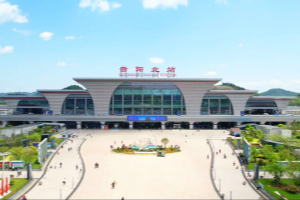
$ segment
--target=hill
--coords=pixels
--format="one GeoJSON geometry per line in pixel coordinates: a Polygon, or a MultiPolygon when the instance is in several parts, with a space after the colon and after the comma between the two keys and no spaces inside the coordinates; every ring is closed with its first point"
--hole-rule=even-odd
{"type": "Polygon", "coordinates": [[[212,88],[212,90],[245,90],[245,88],[243,88],[231,83],[224,83],[221,85],[217,85],[212,88]]]}
{"type": "Polygon", "coordinates": [[[263,96],[297,96],[298,94],[299,93],[293,92],[279,88],[274,88],[262,93],[259,93],[263,96]]]}

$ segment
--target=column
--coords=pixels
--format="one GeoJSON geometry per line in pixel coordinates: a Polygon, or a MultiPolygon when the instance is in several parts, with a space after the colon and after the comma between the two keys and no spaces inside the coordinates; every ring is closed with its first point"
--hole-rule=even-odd
{"type": "Polygon", "coordinates": [[[165,122],[161,122],[161,129],[165,129],[165,122]]]}
{"type": "Polygon", "coordinates": [[[99,122],[101,123],[101,129],[105,129],[105,121],[104,121],[99,122]]]}
{"type": "Polygon", "coordinates": [[[133,129],[133,122],[129,122],[129,129],[133,129]]]}
{"type": "Polygon", "coordinates": [[[81,129],[81,121],[80,121],[75,122],[77,123],[77,129],[81,129]]]}
{"type": "Polygon", "coordinates": [[[191,123],[189,125],[189,129],[194,129],[194,122],[193,121],[188,123],[191,123]]]}
{"type": "Polygon", "coordinates": [[[237,127],[238,126],[242,125],[241,122],[235,122],[237,123],[237,127]]]}
{"type": "Polygon", "coordinates": [[[29,124],[34,124],[34,121],[29,121],[29,124]]]}
{"type": "Polygon", "coordinates": [[[7,121],[2,121],[1,127],[3,127],[3,128],[7,126],[7,121]]]}
{"type": "Polygon", "coordinates": [[[213,129],[218,129],[218,122],[213,122],[213,129]]]}

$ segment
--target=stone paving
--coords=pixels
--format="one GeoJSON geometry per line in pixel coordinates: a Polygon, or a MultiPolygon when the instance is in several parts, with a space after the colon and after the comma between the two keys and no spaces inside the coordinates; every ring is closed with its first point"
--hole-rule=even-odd
{"type": "Polygon", "coordinates": [[[232,199],[258,199],[258,194],[248,185],[242,185],[244,178],[241,171],[232,166],[232,162],[235,161],[237,166],[238,162],[236,157],[231,155],[232,149],[221,140],[227,137],[228,133],[221,130],[201,130],[200,132],[192,130],[173,131],[169,130],[140,130],[79,130],[74,133],[79,133],[80,137],[75,139],[72,145],[70,141],[64,148],[59,150],[59,154],[54,157],[50,164],[52,166],[61,162],[63,163],[63,168],[51,169],[48,167],[46,175],[42,180],[42,186],[37,185],[25,195],[29,199],[65,199],[73,190],[72,188],[78,184],[81,173],[75,169],[76,164],[82,168],[78,153],[76,150],[78,144],[82,142],[84,137],[87,139],[81,147],[81,151],[85,164],[86,171],[82,182],[79,187],[71,197],[71,199],[120,199],[123,197],[126,199],[220,199],[211,182],[210,173],[210,168],[211,156],[208,160],[206,155],[211,153],[209,146],[206,142],[206,138],[211,138],[216,149],[222,149],[222,154],[217,156],[215,161],[216,175],[216,184],[219,188],[219,179],[221,179],[221,193],[225,193],[225,199],[229,199],[230,190],[233,192],[232,199]],[[168,145],[180,145],[182,152],[179,153],[169,154],[165,157],[157,157],[153,155],[129,155],[112,153],[109,145],[122,146],[121,140],[126,145],[132,144],[135,140],[138,144],[139,139],[149,138],[155,144],[160,144],[161,138],[167,137],[170,141],[168,145]],[[115,189],[111,189],[111,184],[114,180],[117,183],[115,189]],[[96,162],[100,164],[99,168],[95,169],[94,165],[96,162]],[[73,146],[73,151],[68,152],[67,148],[73,146]],[[227,153],[227,159],[222,158],[223,153],[227,153]],[[66,178],[66,185],[61,184],[64,178],[66,178]],[[92,134],[92,136],[87,136],[87,134],[92,134]],[[72,181],[74,178],[74,186],[72,181]]]}
{"type": "Polygon", "coordinates": [[[232,155],[232,150],[230,146],[224,141],[220,140],[211,140],[211,142],[214,147],[215,162],[214,163],[214,180],[218,189],[221,193],[225,195],[225,199],[230,199],[230,190],[232,193],[232,199],[258,199],[259,195],[252,188],[248,183],[245,185],[242,184],[245,180],[244,176],[242,175],[241,166],[236,156],[237,155],[232,155]],[[224,160],[224,154],[228,157],[224,160]],[[215,154],[221,150],[221,153],[215,154]]]}
{"type": "Polygon", "coordinates": [[[217,135],[222,138],[225,137],[221,131],[203,131],[199,132],[187,130],[185,131],[170,131],[166,130],[162,131],[158,130],[153,131],[147,130],[137,131],[139,130],[129,130],[119,131],[94,131],[92,140],[88,139],[81,149],[86,167],[86,173],[83,181],[78,189],[70,199],[120,199],[123,197],[126,199],[220,199],[213,187],[210,177],[210,160],[206,159],[206,155],[211,151],[206,143],[207,133],[212,133],[217,135]],[[169,154],[164,158],[151,155],[128,155],[111,153],[110,146],[116,141],[116,146],[121,146],[121,140],[127,145],[144,138],[150,138],[153,143],[161,145],[160,140],[166,136],[170,142],[168,145],[180,145],[182,152],[179,153],[169,154]],[[115,189],[111,189],[111,184],[115,180],[117,183],[115,189]],[[99,163],[100,167],[96,170],[94,166],[95,161],[99,163]]]}
{"type": "Polygon", "coordinates": [[[65,199],[72,191],[73,187],[75,187],[79,181],[83,173],[80,173],[80,169],[82,169],[82,166],[77,149],[78,145],[84,140],[81,138],[75,138],[73,144],[69,140],[67,144],[63,144],[64,148],[59,150],[59,155],[56,154],[49,165],[45,176],[41,179],[42,185],[37,184],[35,187],[26,194],[27,199],[61,199],[59,198],[65,199]],[[65,186],[62,182],[65,177],[66,179],[66,183],[65,186]],[[73,148],[73,151],[68,151],[69,146],[73,148]],[[60,168],[58,163],[62,163],[62,167],[60,168]],[[80,168],[76,171],[76,165],[80,168]],[[57,166],[55,170],[54,168],[55,164],[57,166]],[[52,168],[49,167],[52,166],[52,168]]]}

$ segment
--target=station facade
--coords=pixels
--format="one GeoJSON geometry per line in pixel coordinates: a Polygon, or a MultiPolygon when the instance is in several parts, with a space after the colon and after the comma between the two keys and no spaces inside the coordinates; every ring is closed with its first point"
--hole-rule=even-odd
{"type": "Polygon", "coordinates": [[[80,122],[89,121],[91,117],[102,124],[109,120],[129,123],[129,128],[133,128],[133,122],[127,121],[127,116],[167,116],[167,121],[162,123],[164,124],[178,119],[182,122],[189,122],[188,127],[191,127],[191,117],[193,123],[198,122],[205,122],[208,117],[213,118],[213,127],[215,121],[222,117],[226,117],[231,120],[241,118],[241,113],[250,114],[251,116],[281,114],[285,114],[288,103],[295,97],[279,97],[255,96],[256,90],[212,90],[215,84],[222,80],[220,79],[209,79],[195,78],[191,79],[173,78],[74,78],[74,80],[86,88],[86,90],[53,90],[37,89],[40,95],[30,96],[0,96],[6,102],[9,113],[20,114],[30,114],[37,119],[43,119],[46,110],[51,112],[53,120],[56,116],[60,121],[69,121],[71,117],[80,117],[80,122]]]}

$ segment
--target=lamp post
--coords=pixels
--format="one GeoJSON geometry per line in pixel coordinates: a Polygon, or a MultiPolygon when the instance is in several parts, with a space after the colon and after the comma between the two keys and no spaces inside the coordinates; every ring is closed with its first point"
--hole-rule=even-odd
{"type": "Polygon", "coordinates": [[[2,180],[4,180],[4,165],[5,163],[4,156],[6,156],[10,154],[9,152],[4,152],[6,153],[1,153],[2,157],[2,180]]]}

